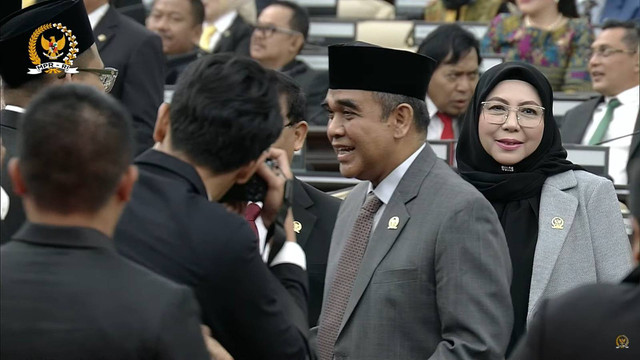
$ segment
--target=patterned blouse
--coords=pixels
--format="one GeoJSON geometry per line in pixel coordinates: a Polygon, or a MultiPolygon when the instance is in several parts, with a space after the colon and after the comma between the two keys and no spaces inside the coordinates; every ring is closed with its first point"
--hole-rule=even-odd
{"type": "Polygon", "coordinates": [[[487,32],[481,42],[481,52],[501,54],[505,56],[505,61],[520,61],[527,62],[537,67],[548,79],[552,86],[554,91],[591,91],[591,85],[589,73],[587,67],[588,63],[587,54],[594,37],[592,29],[584,19],[570,19],[563,25],[553,30],[548,31],[530,27],[525,27],[522,15],[500,14],[493,19],[487,32]]]}

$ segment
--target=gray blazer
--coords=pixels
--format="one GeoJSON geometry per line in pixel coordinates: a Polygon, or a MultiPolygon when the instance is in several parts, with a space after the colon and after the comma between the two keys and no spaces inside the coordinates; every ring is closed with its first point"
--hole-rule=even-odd
{"type": "Polygon", "coordinates": [[[633,266],[629,239],[626,234],[620,209],[613,185],[608,179],[582,171],[568,171],[547,178],[542,190],[539,211],[539,229],[538,240],[535,251],[529,299],[527,321],[531,319],[540,304],[541,299],[558,295],[584,284],[600,282],[619,282],[630,272],[633,266]]]}
{"type": "MultiPolygon", "coordinates": [[[[335,359],[377,360],[446,359],[502,359],[510,336],[513,320],[509,290],[511,275],[509,254],[503,232],[492,206],[476,189],[456,175],[446,164],[437,158],[428,144],[406,172],[386,207],[370,239],[348,303],[335,347],[335,359]],[[393,226],[392,217],[399,218],[397,228],[393,226]]],[[[324,296],[325,300],[334,278],[338,259],[368,191],[368,181],[355,187],[341,206],[332,237],[324,296]]]]}

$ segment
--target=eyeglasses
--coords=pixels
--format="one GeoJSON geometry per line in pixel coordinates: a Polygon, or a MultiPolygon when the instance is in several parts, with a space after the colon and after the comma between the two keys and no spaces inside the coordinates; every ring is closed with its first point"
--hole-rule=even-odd
{"type": "Polygon", "coordinates": [[[609,47],[600,47],[602,48],[590,49],[587,52],[587,60],[589,60],[594,56],[596,55],[603,58],[606,58],[618,53],[625,53],[632,54],[637,52],[637,50],[631,50],[617,49],[609,47]]]}
{"type": "Polygon", "coordinates": [[[519,125],[523,128],[534,128],[539,125],[543,117],[545,108],[540,106],[532,105],[528,105],[512,107],[500,102],[493,101],[481,102],[483,109],[483,115],[486,121],[492,124],[499,125],[504,124],[507,120],[510,112],[513,111],[516,113],[516,118],[519,125]]]}
{"type": "Polygon", "coordinates": [[[118,74],[118,70],[111,67],[107,67],[103,69],[83,68],[77,68],[77,71],[81,71],[88,72],[92,73],[98,76],[103,86],[106,93],[110,92],[114,85],[118,74]]]}
{"type": "Polygon", "coordinates": [[[254,30],[260,32],[263,36],[267,38],[273,36],[274,33],[279,32],[285,34],[292,35],[296,35],[301,34],[299,31],[277,27],[273,25],[264,25],[256,24],[258,25],[254,25],[254,30]]]}

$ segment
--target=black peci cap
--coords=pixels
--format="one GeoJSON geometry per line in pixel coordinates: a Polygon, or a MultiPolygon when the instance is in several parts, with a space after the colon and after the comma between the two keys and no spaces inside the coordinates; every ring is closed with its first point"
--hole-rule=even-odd
{"type": "Polygon", "coordinates": [[[423,100],[426,96],[430,79],[437,63],[429,57],[407,51],[385,48],[362,42],[355,42],[329,46],[329,89],[347,89],[372,91],[403,95],[423,100]]]}
{"type": "Polygon", "coordinates": [[[52,0],[39,3],[20,10],[6,17],[0,21],[0,44],[3,54],[0,58],[0,74],[3,80],[11,87],[18,87],[41,73],[74,73],[73,62],[76,57],[90,47],[94,42],[93,32],[82,0],[52,0]]]}

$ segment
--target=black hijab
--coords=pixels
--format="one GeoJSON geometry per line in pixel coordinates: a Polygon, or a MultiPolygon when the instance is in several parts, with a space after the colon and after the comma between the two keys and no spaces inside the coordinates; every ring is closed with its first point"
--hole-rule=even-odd
{"type": "Polygon", "coordinates": [[[476,187],[489,201],[510,201],[539,196],[543,184],[548,176],[574,169],[582,169],[566,160],[566,151],[562,146],[559,130],[553,115],[553,94],[551,86],[542,73],[529,64],[517,62],[508,62],[493,67],[483,74],[479,80],[464,120],[456,151],[456,159],[461,176],[476,187]],[[544,129],[541,143],[535,151],[520,162],[508,168],[514,171],[507,171],[485,151],[480,142],[478,131],[478,123],[482,108],[481,104],[497,84],[505,80],[520,80],[528,83],[536,89],[544,108],[544,129]]]}
{"type": "Polygon", "coordinates": [[[480,78],[471,103],[465,117],[456,152],[457,163],[461,176],[476,187],[491,203],[495,209],[505,234],[512,263],[512,273],[511,294],[514,317],[514,324],[509,345],[507,349],[507,356],[525,331],[534,255],[538,239],[538,217],[541,189],[548,176],[574,169],[581,169],[565,159],[567,154],[562,146],[559,131],[553,116],[552,89],[545,76],[532,66],[524,63],[508,62],[491,68],[480,78]],[[505,167],[493,159],[482,147],[478,132],[478,123],[482,108],[481,103],[498,83],[505,80],[520,80],[528,83],[536,89],[544,108],[544,129],[540,145],[533,153],[515,165],[505,167]]]}

